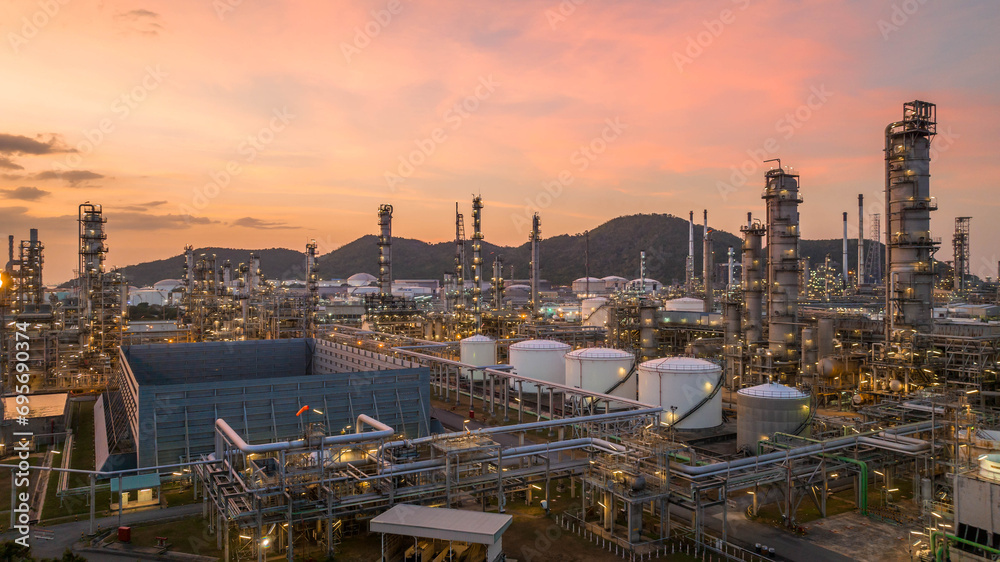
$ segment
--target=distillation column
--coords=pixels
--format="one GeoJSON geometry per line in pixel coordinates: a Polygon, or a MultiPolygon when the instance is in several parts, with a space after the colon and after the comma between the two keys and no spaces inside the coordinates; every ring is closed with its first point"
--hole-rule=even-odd
{"type": "Polygon", "coordinates": [[[29,240],[21,241],[19,249],[19,262],[16,306],[19,312],[36,311],[40,305],[44,304],[44,286],[42,280],[42,270],[44,262],[43,255],[44,245],[39,241],[37,229],[32,228],[29,232],[29,240]]]}
{"type": "Polygon", "coordinates": [[[936,105],[921,101],[904,103],[904,119],[887,125],[885,133],[886,186],[885,190],[887,287],[886,320],[887,340],[895,340],[909,332],[929,332],[932,328],[933,281],[932,257],[939,242],[930,236],[930,212],[937,209],[936,201],[930,196],[929,171],[931,138],[936,134],[936,105]]]}
{"type": "Polygon", "coordinates": [[[459,205],[456,201],[456,235],[455,242],[456,246],[455,267],[455,274],[456,292],[454,296],[454,311],[460,315],[465,310],[466,300],[464,271],[466,258],[465,247],[464,216],[459,212],[459,205]]]}
{"type": "Polygon", "coordinates": [[[481,325],[482,287],[483,268],[482,251],[482,242],[484,238],[481,227],[482,212],[483,204],[481,196],[476,195],[473,199],[472,226],[473,226],[472,243],[472,249],[473,255],[471,269],[473,285],[472,296],[473,315],[478,331],[481,325]]]}
{"type": "Polygon", "coordinates": [[[845,292],[850,286],[848,259],[848,213],[843,211],[843,235],[842,258],[842,271],[843,285],[845,292]]]}
{"type": "Polygon", "coordinates": [[[777,373],[792,376],[798,371],[798,291],[801,263],[799,259],[799,217],[798,206],[801,201],[798,190],[798,175],[786,173],[778,163],[778,167],[765,173],[766,184],[763,196],[766,202],[767,213],[768,295],[768,340],[772,366],[777,373]]]}
{"type": "Polygon", "coordinates": [[[864,244],[865,240],[864,233],[864,195],[859,193],[858,198],[859,213],[858,218],[858,225],[859,229],[858,233],[857,278],[857,284],[859,288],[867,283],[865,275],[865,255],[864,244]]]}
{"type": "Polygon", "coordinates": [[[707,209],[704,210],[703,243],[703,275],[705,294],[704,303],[704,312],[708,313],[712,312],[713,306],[713,284],[714,254],[710,230],[708,226],[707,209]]]}
{"type": "Polygon", "coordinates": [[[689,231],[688,252],[685,265],[686,283],[686,292],[688,296],[692,296],[694,293],[694,261],[695,257],[694,252],[694,233],[693,210],[689,212],[689,231]]]}
{"type": "Polygon", "coordinates": [[[81,312],[80,321],[81,346],[95,374],[108,375],[117,360],[117,351],[124,323],[122,316],[122,278],[116,273],[105,273],[104,266],[107,251],[105,225],[107,220],[103,215],[101,206],[86,203],[79,206],[78,212],[79,234],[79,283],[81,312]]]}
{"type": "Polygon", "coordinates": [[[965,283],[970,271],[970,250],[969,246],[970,224],[971,217],[956,217],[955,222],[955,231],[953,237],[953,251],[954,255],[953,270],[954,291],[964,291],[966,287],[965,283]]]}
{"type": "Polygon", "coordinates": [[[762,250],[766,228],[758,221],[753,221],[749,212],[747,218],[747,223],[741,230],[744,236],[742,251],[742,286],[744,305],[743,338],[746,345],[751,346],[760,342],[762,338],[762,321],[764,280],[764,262],[762,250]]]}
{"type": "Polygon", "coordinates": [[[316,329],[316,313],[319,302],[318,270],[317,251],[318,246],[314,238],[307,244],[306,271],[306,285],[308,293],[307,304],[307,309],[305,313],[306,328],[305,333],[305,337],[315,337],[316,329]]]}
{"type": "Polygon", "coordinates": [[[381,204],[378,211],[380,233],[378,238],[379,260],[379,264],[378,281],[380,294],[388,296],[392,294],[391,246],[391,223],[393,207],[387,204],[381,204]]]}
{"type": "Polygon", "coordinates": [[[505,291],[503,275],[503,255],[499,255],[494,258],[492,283],[493,289],[493,307],[497,312],[503,308],[503,300],[505,291]]]}
{"type": "Polygon", "coordinates": [[[534,213],[532,221],[532,229],[529,238],[531,254],[530,275],[530,289],[531,311],[532,315],[537,313],[539,306],[539,279],[540,273],[539,256],[539,247],[541,239],[540,224],[540,218],[538,213],[534,213]]]}

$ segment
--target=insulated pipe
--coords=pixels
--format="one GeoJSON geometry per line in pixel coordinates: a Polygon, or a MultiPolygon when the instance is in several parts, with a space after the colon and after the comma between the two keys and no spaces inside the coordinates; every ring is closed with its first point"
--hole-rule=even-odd
{"type": "MultiPolygon", "coordinates": [[[[535,444],[502,450],[501,458],[505,460],[519,457],[560,452],[571,449],[578,449],[588,447],[592,447],[611,454],[624,454],[627,449],[623,446],[611,443],[605,440],[594,438],[580,438],[571,440],[552,443],[535,444]]],[[[420,461],[413,463],[405,463],[389,465],[381,472],[380,476],[391,475],[398,475],[411,471],[443,466],[445,459],[437,459],[429,461],[420,461]]],[[[493,457],[484,454],[476,460],[489,460],[493,457]]],[[[372,479],[379,477],[375,475],[372,479]]]]}
{"type": "MultiPolygon", "coordinates": [[[[273,452],[306,446],[307,442],[303,439],[253,445],[248,444],[224,419],[220,418],[216,420],[215,458],[221,460],[223,447],[222,436],[226,437],[242,452],[255,454],[273,452]]],[[[393,428],[364,414],[357,416],[356,424],[357,432],[352,434],[329,436],[325,436],[320,443],[324,446],[328,445],[345,444],[372,441],[391,437],[395,432],[393,428]],[[373,427],[376,431],[360,433],[364,424],[373,427]]]]}
{"type": "Polygon", "coordinates": [[[497,433],[512,433],[574,424],[608,420],[624,417],[650,416],[659,415],[663,409],[659,407],[640,410],[634,410],[554,420],[539,421],[508,426],[485,427],[470,431],[463,431],[424,437],[411,440],[402,440],[384,443],[379,450],[403,446],[410,446],[437,441],[474,435],[487,435],[497,433]]]}
{"type": "MultiPolygon", "coordinates": [[[[768,463],[775,460],[800,458],[818,453],[826,453],[849,447],[857,443],[863,436],[857,435],[786,450],[728,462],[723,462],[699,466],[693,466],[677,464],[671,464],[671,471],[676,470],[688,476],[698,478],[722,474],[726,474],[734,469],[768,463]]],[[[883,432],[892,435],[904,432],[916,432],[930,429],[932,422],[921,422],[921,423],[898,427],[883,432]]],[[[886,445],[891,444],[884,441],[886,445]]]]}
{"type": "Polygon", "coordinates": [[[873,446],[878,448],[891,450],[911,454],[922,452],[927,450],[931,447],[927,442],[919,445],[915,444],[909,444],[870,437],[859,437],[858,442],[873,446]]]}

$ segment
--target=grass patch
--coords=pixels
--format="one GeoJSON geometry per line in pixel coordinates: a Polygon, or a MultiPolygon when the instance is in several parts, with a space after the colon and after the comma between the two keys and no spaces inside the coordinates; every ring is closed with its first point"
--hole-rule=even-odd
{"type": "Polygon", "coordinates": [[[221,557],[223,552],[216,548],[216,537],[208,533],[208,522],[199,515],[169,522],[136,525],[131,528],[131,543],[136,546],[149,547],[157,547],[157,537],[167,537],[167,543],[172,545],[169,550],[204,556],[221,557]]]}

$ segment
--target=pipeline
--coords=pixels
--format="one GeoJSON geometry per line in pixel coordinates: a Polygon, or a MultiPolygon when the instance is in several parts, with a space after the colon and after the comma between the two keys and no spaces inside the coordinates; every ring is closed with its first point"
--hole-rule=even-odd
{"type": "MultiPolygon", "coordinates": [[[[721,462],[710,465],[694,467],[683,465],[671,468],[693,479],[697,479],[726,474],[735,469],[744,468],[783,459],[795,459],[813,455],[819,453],[826,453],[856,445],[860,437],[870,434],[839,438],[797,448],[731,461],[721,462]]],[[[886,433],[917,432],[926,430],[933,426],[932,422],[921,422],[890,429],[886,433]]]]}
{"type": "MultiPolygon", "coordinates": [[[[851,464],[856,464],[859,468],[859,490],[858,507],[861,515],[867,515],[868,505],[868,474],[869,470],[867,464],[863,461],[844,456],[835,455],[823,453],[819,456],[830,458],[851,464]]],[[[822,441],[805,437],[778,432],[775,435],[798,438],[815,443],[822,443],[822,441]]],[[[774,443],[772,441],[771,445],[779,447],[788,447],[790,445],[774,443]]],[[[760,451],[760,446],[763,441],[758,441],[758,451],[760,451]]]]}
{"type": "Polygon", "coordinates": [[[943,531],[937,530],[931,532],[930,536],[931,548],[937,562],[943,562],[950,559],[948,552],[948,547],[949,541],[953,541],[977,548],[995,555],[1000,555],[1000,550],[949,534],[943,531]],[[936,547],[939,538],[945,539],[940,549],[936,547]]]}
{"type": "MultiPolygon", "coordinates": [[[[253,445],[248,444],[236,431],[232,429],[224,419],[220,418],[216,420],[215,459],[221,459],[223,446],[222,437],[226,437],[242,452],[255,454],[273,452],[307,446],[307,441],[303,439],[253,445]]],[[[393,428],[364,414],[357,416],[356,425],[356,433],[343,435],[326,436],[321,440],[321,445],[331,445],[355,443],[373,441],[391,437],[395,432],[393,428]],[[376,431],[361,433],[363,425],[374,427],[376,431]]]]}
{"type": "Polygon", "coordinates": [[[497,433],[513,433],[559,426],[615,419],[626,417],[637,417],[658,415],[661,411],[660,407],[635,410],[553,420],[539,421],[508,426],[484,427],[469,431],[464,431],[428,436],[411,440],[402,440],[385,443],[379,449],[380,454],[383,450],[404,446],[410,446],[442,440],[469,436],[486,435],[497,433]]]}

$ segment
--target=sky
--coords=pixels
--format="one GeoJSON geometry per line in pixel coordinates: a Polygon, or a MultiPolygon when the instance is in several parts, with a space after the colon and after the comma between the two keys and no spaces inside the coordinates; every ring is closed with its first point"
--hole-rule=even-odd
{"type": "Polygon", "coordinates": [[[377,229],[377,206],[392,204],[394,236],[440,241],[454,239],[455,201],[470,222],[472,194],[482,194],[484,237],[491,243],[515,245],[526,242],[532,213],[540,212],[543,236],[581,233],[621,214],[709,212],[711,227],[737,233],[748,211],[763,216],[763,160],[776,158],[801,176],[803,237],[839,238],[842,211],[848,211],[851,237],[857,233],[857,193],[866,194],[868,213],[881,212],[884,127],[902,116],[902,103],[916,99],[937,103],[939,125],[930,173],[940,210],[933,214],[931,230],[945,241],[936,257],[950,260],[954,217],[971,216],[972,274],[995,276],[1000,250],[997,141],[1000,128],[1000,5],[992,0],[696,0],[599,2],[595,0],[479,2],[405,0],[266,2],[242,0],[16,0],[0,3],[0,107],[0,234],[27,240],[29,228],[38,228],[46,249],[45,283],[64,282],[77,268],[77,214],[80,203],[102,204],[107,220],[109,267],[178,255],[185,245],[302,249],[314,238],[323,254],[377,229]]]}

